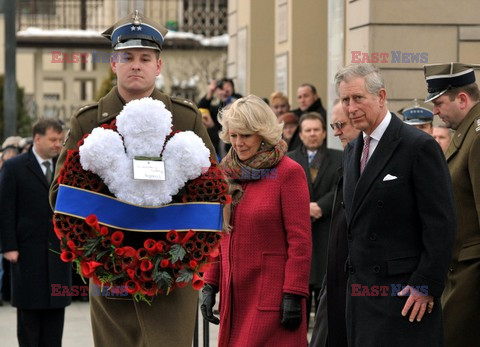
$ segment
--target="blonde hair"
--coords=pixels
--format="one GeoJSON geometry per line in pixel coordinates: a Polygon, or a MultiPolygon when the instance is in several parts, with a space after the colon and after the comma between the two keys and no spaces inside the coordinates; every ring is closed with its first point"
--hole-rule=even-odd
{"type": "Polygon", "coordinates": [[[249,95],[239,99],[220,111],[218,120],[222,127],[220,134],[220,138],[226,143],[230,143],[229,132],[232,129],[241,134],[251,134],[258,133],[266,143],[273,146],[277,144],[281,138],[283,126],[283,122],[279,124],[276,116],[270,107],[260,98],[254,95],[249,95]]]}
{"type": "Polygon", "coordinates": [[[270,96],[269,100],[270,104],[272,104],[274,100],[278,99],[281,100],[287,104],[289,104],[289,102],[288,98],[284,93],[280,92],[273,92],[270,96]]]}

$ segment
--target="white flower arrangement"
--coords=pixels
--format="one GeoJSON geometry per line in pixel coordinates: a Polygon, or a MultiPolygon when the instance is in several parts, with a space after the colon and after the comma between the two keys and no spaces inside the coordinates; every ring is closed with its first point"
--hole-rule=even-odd
{"type": "Polygon", "coordinates": [[[143,206],[160,206],[170,203],[174,195],[178,193],[188,180],[197,178],[202,172],[210,167],[210,153],[200,137],[191,131],[180,132],[171,137],[164,147],[166,137],[171,132],[172,124],[172,114],[165,107],[163,102],[149,98],[144,98],[127,103],[117,118],[116,122],[118,133],[111,130],[98,127],[84,140],[84,144],[79,148],[80,162],[84,170],[89,170],[98,175],[117,198],[126,202],[143,206]],[[165,163],[166,180],[162,181],[138,180],[133,179],[133,160],[134,156],[153,157],[159,157],[163,150],[162,159],[165,163]]]}

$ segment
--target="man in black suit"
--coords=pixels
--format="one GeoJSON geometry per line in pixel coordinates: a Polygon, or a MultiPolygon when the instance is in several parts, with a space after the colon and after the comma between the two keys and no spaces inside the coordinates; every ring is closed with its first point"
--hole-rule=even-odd
{"type": "Polygon", "coordinates": [[[326,132],[324,119],[319,113],[311,112],[303,115],[299,121],[299,133],[302,145],[294,151],[286,154],[301,165],[305,171],[310,193],[310,213],[312,224],[312,260],[310,278],[310,296],[307,302],[307,325],[309,320],[312,299],[315,301],[315,310],[318,305],[318,296],[326,269],[326,256],[328,240],[330,218],[333,202],[335,185],[338,178],[337,170],[341,165],[342,151],[327,149],[324,143],[326,132]]]}
{"type": "Polygon", "coordinates": [[[56,158],[62,148],[63,130],[61,125],[57,120],[45,119],[37,122],[33,128],[33,146],[29,151],[5,162],[0,175],[0,218],[1,244],[4,256],[12,264],[12,305],[17,307],[17,335],[20,346],[61,346],[65,307],[71,303],[71,297],[52,295],[52,284],[62,289],[71,285],[71,264],[63,263],[55,252],[59,253],[59,242],[53,230],[52,213],[49,203],[48,194],[54,171],[56,158]]]}
{"type": "Polygon", "coordinates": [[[413,127],[406,125],[388,111],[383,78],[375,67],[369,64],[354,64],[341,69],[335,77],[337,91],[343,106],[355,128],[362,131],[358,138],[346,147],[344,157],[344,197],[349,255],[347,267],[349,273],[346,315],[349,346],[443,346],[442,310],[439,300],[443,290],[455,232],[455,213],[451,181],[441,148],[432,137],[413,127]]]}

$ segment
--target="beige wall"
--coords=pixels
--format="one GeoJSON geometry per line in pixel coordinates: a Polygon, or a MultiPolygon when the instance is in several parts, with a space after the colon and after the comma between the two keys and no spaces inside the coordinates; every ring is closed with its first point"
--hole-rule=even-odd
{"type": "Polygon", "coordinates": [[[297,107],[296,98],[296,91],[299,85],[306,82],[314,84],[317,88],[320,96],[325,100],[327,89],[327,0],[316,1],[304,0],[266,0],[258,1],[229,0],[229,32],[231,36],[229,47],[228,70],[229,77],[233,77],[241,87],[241,91],[245,94],[253,93],[266,98],[274,91],[280,88],[289,95],[292,107],[297,107]],[[243,42],[245,37],[248,42],[243,42]]]}
{"type": "Polygon", "coordinates": [[[417,1],[411,0],[398,1],[394,0],[358,0],[356,1],[345,1],[346,11],[346,39],[345,64],[352,63],[352,51],[359,51],[363,53],[388,53],[387,61],[376,63],[381,69],[386,81],[390,110],[395,112],[412,102],[414,98],[423,100],[426,94],[426,85],[423,73],[423,64],[454,62],[477,63],[480,56],[480,27],[478,17],[480,2],[473,0],[461,0],[453,2],[430,0],[417,1]],[[392,55],[392,51],[404,53],[420,53],[419,61],[413,61],[406,56],[398,61],[392,55]]]}

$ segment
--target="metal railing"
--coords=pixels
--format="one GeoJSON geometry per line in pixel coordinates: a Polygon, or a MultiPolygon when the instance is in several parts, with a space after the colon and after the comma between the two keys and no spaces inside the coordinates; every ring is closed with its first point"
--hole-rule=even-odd
{"type": "Polygon", "coordinates": [[[65,29],[103,31],[118,19],[137,9],[149,17],[153,18],[171,30],[185,31],[204,35],[208,37],[221,35],[227,32],[227,0],[204,0],[200,1],[194,0],[19,0],[17,4],[17,31],[23,30],[29,27],[37,27],[50,30],[55,29],[65,29]]]}

